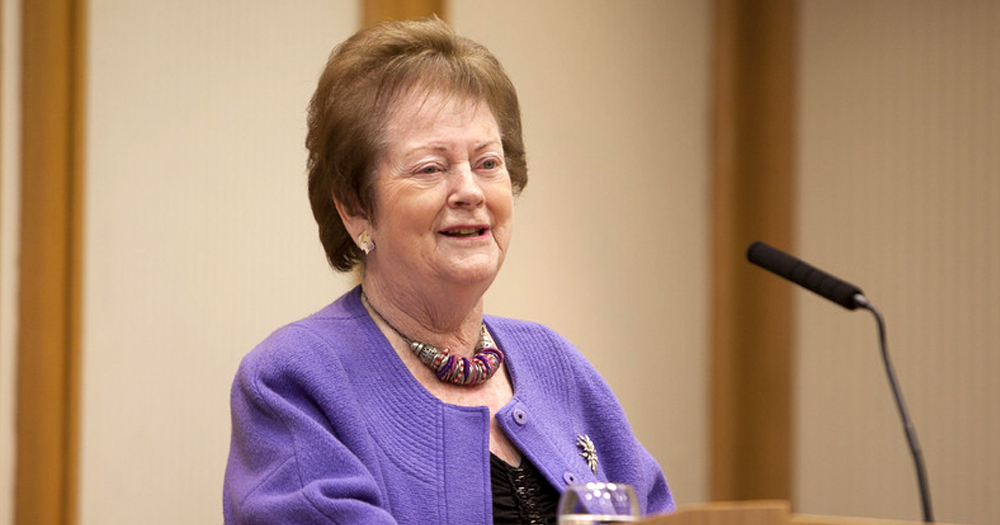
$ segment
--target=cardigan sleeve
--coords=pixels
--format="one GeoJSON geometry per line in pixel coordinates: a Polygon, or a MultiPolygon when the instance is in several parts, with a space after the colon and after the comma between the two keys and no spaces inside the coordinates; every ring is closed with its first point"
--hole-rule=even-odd
{"type": "Polygon", "coordinates": [[[232,438],[224,485],[224,521],[226,525],[357,524],[396,524],[395,520],[383,506],[378,483],[370,471],[337,436],[336,425],[312,400],[307,384],[295,376],[294,366],[272,361],[262,364],[250,353],[241,365],[231,390],[232,438]]]}
{"type": "Polygon", "coordinates": [[[676,510],[676,505],[663,472],[658,463],[646,449],[640,445],[643,457],[643,464],[645,479],[649,482],[645,486],[647,491],[646,496],[647,507],[644,516],[650,516],[673,512],[676,510]]]}

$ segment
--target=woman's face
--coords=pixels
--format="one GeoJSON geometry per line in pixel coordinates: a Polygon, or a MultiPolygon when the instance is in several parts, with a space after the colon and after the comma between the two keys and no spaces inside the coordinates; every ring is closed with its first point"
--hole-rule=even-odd
{"type": "Polygon", "coordinates": [[[446,284],[489,285],[501,267],[509,244],[512,226],[512,190],[497,123],[486,102],[450,97],[433,93],[404,96],[389,120],[386,133],[388,147],[378,165],[375,182],[376,222],[368,227],[377,248],[366,257],[366,272],[379,272],[381,276],[396,282],[402,280],[429,290],[446,284]]]}

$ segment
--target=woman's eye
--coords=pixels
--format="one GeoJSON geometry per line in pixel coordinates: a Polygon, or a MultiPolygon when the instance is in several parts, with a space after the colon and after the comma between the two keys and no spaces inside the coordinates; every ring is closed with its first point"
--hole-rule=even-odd
{"type": "Polygon", "coordinates": [[[499,167],[499,162],[495,159],[485,159],[481,164],[481,168],[488,170],[493,170],[499,167]]]}
{"type": "Polygon", "coordinates": [[[435,165],[430,165],[420,168],[419,173],[427,175],[432,175],[437,173],[441,171],[439,167],[435,165]]]}

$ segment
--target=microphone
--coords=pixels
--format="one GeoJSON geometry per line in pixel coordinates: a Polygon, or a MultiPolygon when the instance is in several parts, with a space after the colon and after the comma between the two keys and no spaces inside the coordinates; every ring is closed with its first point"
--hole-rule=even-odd
{"type": "Polygon", "coordinates": [[[854,310],[862,304],[857,297],[864,299],[862,292],[858,287],[824,272],[790,255],[761,242],[757,241],[751,244],[747,251],[747,257],[749,261],[765,269],[797,284],[850,310],[854,310]]]}
{"type": "Polygon", "coordinates": [[[860,307],[871,311],[876,320],[879,336],[881,355],[891,388],[904,429],[905,434],[915,467],[924,523],[934,523],[927,478],[923,458],[914,427],[909,417],[895,373],[888,354],[885,325],[881,314],[864,296],[860,288],[824,272],[792,256],[757,240],[747,248],[747,257],[749,261],[784,278],[808,289],[850,310],[860,307]]]}

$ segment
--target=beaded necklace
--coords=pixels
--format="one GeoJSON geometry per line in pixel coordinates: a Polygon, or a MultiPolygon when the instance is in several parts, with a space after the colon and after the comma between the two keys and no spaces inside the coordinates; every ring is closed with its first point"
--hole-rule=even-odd
{"type": "Polygon", "coordinates": [[[504,361],[504,355],[496,346],[483,322],[480,338],[475,348],[475,354],[471,359],[452,355],[449,349],[441,349],[429,344],[412,340],[401,333],[377,311],[362,290],[361,298],[371,311],[401,338],[420,361],[430,368],[440,380],[462,386],[474,386],[484,383],[494,375],[504,361]]]}

